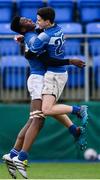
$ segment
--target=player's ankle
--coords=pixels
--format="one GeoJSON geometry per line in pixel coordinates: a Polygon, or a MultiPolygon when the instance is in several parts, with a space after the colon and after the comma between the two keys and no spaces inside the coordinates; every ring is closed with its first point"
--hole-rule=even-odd
{"type": "Polygon", "coordinates": [[[80,106],[75,105],[73,106],[72,107],[72,114],[78,114],[80,110],[80,106]]]}
{"type": "Polygon", "coordinates": [[[77,134],[77,126],[74,124],[72,124],[69,128],[69,131],[75,138],[77,134]]]}
{"type": "Polygon", "coordinates": [[[10,157],[11,159],[15,157],[16,156],[18,156],[19,152],[20,151],[18,151],[14,148],[12,149],[11,149],[10,153],[10,157]]]}
{"type": "Polygon", "coordinates": [[[18,158],[20,161],[24,161],[24,160],[28,159],[28,153],[22,150],[21,150],[18,156],[18,158]]]}

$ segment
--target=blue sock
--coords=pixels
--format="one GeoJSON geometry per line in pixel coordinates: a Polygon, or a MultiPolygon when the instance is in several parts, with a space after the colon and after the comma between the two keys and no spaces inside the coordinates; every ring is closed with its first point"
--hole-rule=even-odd
{"type": "Polygon", "coordinates": [[[72,114],[77,114],[80,110],[80,106],[76,106],[74,105],[73,107],[72,114]]]}
{"type": "Polygon", "coordinates": [[[13,157],[18,156],[19,152],[20,151],[17,151],[14,147],[10,152],[10,156],[11,160],[13,157]]]}
{"type": "Polygon", "coordinates": [[[18,158],[20,161],[24,161],[24,160],[28,159],[28,153],[24,151],[20,151],[18,158]]]}
{"type": "Polygon", "coordinates": [[[77,131],[77,126],[73,124],[73,126],[72,124],[69,128],[69,132],[75,137],[76,137],[77,133],[76,129],[77,131]]]}

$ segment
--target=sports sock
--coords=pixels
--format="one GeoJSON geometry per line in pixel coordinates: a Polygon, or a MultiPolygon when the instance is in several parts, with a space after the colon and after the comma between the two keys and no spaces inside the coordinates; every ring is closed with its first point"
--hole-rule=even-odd
{"type": "Polygon", "coordinates": [[[69,131],[75,138],[77,134],[77,126],[73,124],[73,126],[72,124],[69,128],[69,131]]]}
{"type": "Polygon", "coordinates": [[[27,159],[28,159],[28,153],[24,151],[20,151],[19,156],[18,154],[18,159],[21,161],[23,161],[27,159]]]}
{"type": "Polygon", "coordinates": [[[19,152],[20,151],[17,151],[14,147],[10,152],[10,156],[11,160],[13,157],[18,156],[19,152]]]}
{"type": "Polygon", "coordinates": [[[73,107],[72,114],[77,114],[80,110],[80,106],[79,106],[73,105],[75,106],[71,106],[73,107]]]}

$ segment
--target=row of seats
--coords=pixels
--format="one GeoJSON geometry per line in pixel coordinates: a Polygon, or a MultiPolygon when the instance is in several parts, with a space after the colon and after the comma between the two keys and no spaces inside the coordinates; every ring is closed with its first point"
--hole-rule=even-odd
{"type": "MultiPolygon", "coordinates": [[[[27,72],[28,74],[29,69],[29,65],[25,58],[22,56],[4,56],[6,57],[2,57],[0,63],[1,76],[3,79],[3,85],[2,85],[4,89],[17,89],[22,88],[20,89],[26,88],[26,83],[28,75],[27,72]]],[[[80,69],[74,66],[68,66],[67,68],[69,75],[67,86],[70,88],[76,88],[81,87],[82,89],[85,85],[85,69],[80,69]]],[[[94,78],[94,87],[96,88],[100,88],[100,56],[95,56],[97,57],[93,57],[93,64],[94,78]]],[[[85,57],[81,57],[81,59],[85,59],[85,57]]],[[[91,77],[91,74],[90,75],[91,77]]]]}
{"type": "MultiPolygon", "coordinates": [[[[66,55],[68,54],[73,55],[75,54],[76,55],[82,54],[82,49],[85,49],[82,47],[82,43],[84,42],[83,38],[70,38],[72,39],[68,38],[70,39],[66,39],[65,43],[65,47],[66,55]]],[[[73,34],[78,35],[83,34],[83,32],[82,25],[78,23],[62,23],[58,25],[61,26],[64,33],[64,34],[68,35],[66,34],[71,35],[69,34],[75,35],[73,34]]],[[[89,39],[88,37],[89,49],[90,56],[91,54],[92,56],[100,54],[100,36],[99,38],[97,37],[93,38],[95,37],[90,37],[89,39]]],[[[89,24],[85,26],[85,34],[88,35],[100,35],[100,22],[96,23],[96,22],[94,23],[89,23],[89,24]]],[[[84,51],[83,52],[84,54],[84,51]]]]}
{"type": "MultiPolygon", "coordinates": [[[[26,73],[29,66],[24,57],[18,55],[20,50],[20,48],[18,44],[12,39],[12,35],[14,35],[14,33],[10,30],[9,25],[10,24],[5,23],[7,24],[2,23],[4,24],[0,24],[0,34],[3,35],[10,35],[11,37],[6,39],[2,38],[0,38],[0,42],[2,46],[0,48],[0,55],[4,55],[0,58],[0,65],[1,75],[3,78],[3,88],[13,89],[14,87],[15,89],[22,88],[26,88],[26,83],[27,75],[26,73]],[[13,54],[14,56],[11,55],[13,54]]],[[[59,25],[62,27],[64,34],[82,34],[83,30],[81,24],[77,23],[65,23],[73,21],[74,5],[76,4],[71,0],[48,0],[48,5],[49,5],[55,8],[56,14],[56,21],[60,23],[59,25]],[[62,23],[59,22],[64,22],[62,23]]],[[[79,13],[81,21],[82,22],[90,22],[99,19],[100,4],[100,0],[77,0],[77,9],[79,9],[79,13]]],[[[97,88],[100,87],[100,55],[99,57],[100,51],[100,39],[98,38],[91,38],[87,41],[89,41],[90,53],[92,55],[94,74],[94,78],[95,82],[94,86],[97,88]]],[[[34,21],[37,17],[35,16],[37,9],[44,6],[43,2],[39,0],[17,0],[16,2],[18,11],[21,16],[31,17],[34,21]],[[33,17],[33,13],[34,11],[34,15],[33,17]]],[[[84,69],[80,70],[78,68],[71,66],[72,67],[68,67],[69,75],[68,87],[70,88],[75,87],[75,88],[80,87],[84,87],[85,82],[84,73],[84,69]]],[[[83,39],[78,39],[73,38],[75,39],[67,39],[65,49],[66,47],[66,56],[70,55],[72,58],[74,54],[84,60],[86,58],[83,56],[79,56],[83,54],[82,53],[81,43],[83,43],[83,39]]],[[[2,16],[0,16],[0,22],[9,22],[13,16],[14,4],[12,0],[0,0],[0,14],[2,14],[2,16]]],[[[86,33],[89,34],[100,34],[100,23],[91,23],[86,26],[86,33]]]]}
{"type": "MultiPolygon", "coordinates": [[[[2,44],[2,46],[0,46],[0,55],[16,55],[20,54],[20,51],[21,49],[18,43],[15,42],[12,37],[13,37],[15,33],[14,32],[10,30],[10,24],[8,23],[2,23],[4,24],[0,24],[0,33],[1,37],[0,38],[0,44],[2,44]],[[9,38],[3,38],[5,37],[1,35],[9,35],[9,38]]],[[[69,55],[80,55],[84,54],[84,47],[82,45],[84,41],[83,38],[67,38],[65,42],[65,48],[66,56],[69,55]]],[[[78,35],[79,33],[79,35],[83,33],[82,26],[81,24],[77,23],[62,23],[58,25],[61,26],[64,33],[64,34],[73,35],[73,34],[78,35]]],[[[100,54],[100,38],[90,38],[88,39],[89,45],[89,49],[90,55],[95,56],[99,54],[100,54]]],[[[89,34],[100,34],[100,23],[91,23],[86,26],[86,33],[89,34]]]]}
{"type": "Polygon", "coordinates": [[[22,89],[27,87],[26,82],[28,74],[27,73],[29,69],[29,65],[27,60],[23,57],[25,56],[6,56],[2,57],[0,62],[0,66],[2,81],[3,82],[2,87],[5,89],[17,89],[21,88],[22,89]]]}
{"type": "Polygon", "coordinates": [[[59,22],[70,22],[74,21],[74,15],[75,11],[78,11],[79,17],[82,23],[86,23],[95,21],[99,19],[100,21],[100,0],[76,0],[78,1],[70,0],[49,0],[45,2],[46,1],[40,0],[15,0],[17,1],[9,0],[0,0],[0,14],[2,14],[2,16],[0,16],[0,22],[10,22],[12,17],[17,13],[18,14],[21,16],[26,16],[24,17],[32,18],[35,22],[36,18],[36,15],[37,9],[42,7],[45,6],[50,6],[54,8],[56,13],[56,21],[59,22]]]}
{"type": "Polygon", "coordinates": [[[13,32],[10,28],[10,23],[0,23],[0,36],[1,34],[0,40],[0,44],[2,44],[2,46],[0,46],[0,53],[1,57],[3,55],[15,55],[20,53],[20,47],[18,43],[17,44],[13,38],[16,33],[13,32]],[[6,36],[9,35],[9,38],[6,36]]]}

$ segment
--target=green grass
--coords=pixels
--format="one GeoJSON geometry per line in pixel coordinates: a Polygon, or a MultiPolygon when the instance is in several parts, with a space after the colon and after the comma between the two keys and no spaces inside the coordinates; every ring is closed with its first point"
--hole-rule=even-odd
{"type": "MultiPolygon", "coordinates": [[[[100,179],[100,163],[31,163],[29,168],[27,169],[28,177],[31,179],[100,179]]],[[[6,164],[0,164],[0,179],[11,179],[10,175],[8,174],[7,169],[5,165],[6,164]]],[[[23,179],[18,173],[17,174],[18,179],[23,179]]]]}

